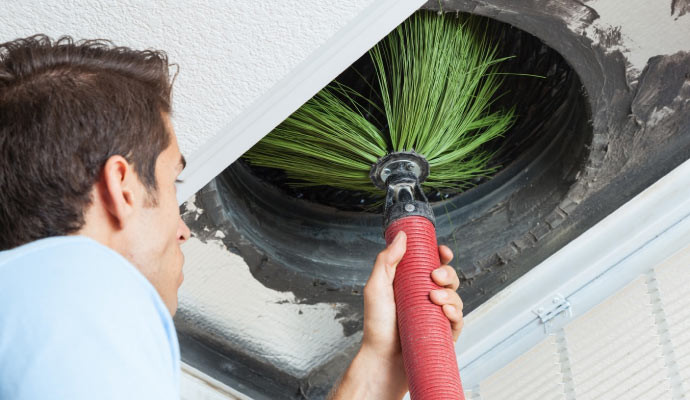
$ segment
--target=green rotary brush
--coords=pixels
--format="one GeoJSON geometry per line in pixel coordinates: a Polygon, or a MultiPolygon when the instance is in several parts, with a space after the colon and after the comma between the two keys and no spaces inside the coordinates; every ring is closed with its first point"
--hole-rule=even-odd
{"type": "Polygon", "coordinates": [[[412,399],[464,399],[449,323],[441,309],[430,301],[428,293],[437,288],[429,274],[440,265],[432,210],[424,191],[458,192],[471,186],[473,180],[491,175],[496,168],[488,166],[493,154],[485,150],[486,144],[505,133],[514,120],[513,110],[492,111],[490,107],[495,100],[502,81],[495,65],[506,59],[497,57],[498,46],[489,42],[485,25],[470,17],[421,12],[411,17],[369,51],[378,80],[369,86],[376,98],[370,98],[336,81],[323,89],[245,154],[244,158],[253,165],[283,169],[293,186],[328,186],[367,193],[384,204],[384,235],[388,245],[401,229],[407,233],[407,250],[397,269],[394,285],[399,331],[410,391],[412,399]]]}

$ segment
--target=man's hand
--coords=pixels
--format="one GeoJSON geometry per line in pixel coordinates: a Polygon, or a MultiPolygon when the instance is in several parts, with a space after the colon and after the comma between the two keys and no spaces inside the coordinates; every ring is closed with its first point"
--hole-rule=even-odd
{"type": "MultiPolygon", "coordinates": [[[[408,386],[402,360],[402,354],[398,334],[393,284],[396,268],[406,250],[406,235],[401,231],[388,248],[378,255],[370,277],[364,289],[364,330],[361,348],[344,376],[340,385],[332,394],[332,399],[401,399],[408,390],[408,386]]],[[[443,288],[430,292],[430,300],[441,307],[450,321],[454,341],[458,338],[463,326],[462,302],[456,291],[459,285],[459,281],[456,271],[448,265],[453,256],[452,252],[447,246],[439,246],[439,253],[442,265],[431,273],[432,280],[443,288]]]]}

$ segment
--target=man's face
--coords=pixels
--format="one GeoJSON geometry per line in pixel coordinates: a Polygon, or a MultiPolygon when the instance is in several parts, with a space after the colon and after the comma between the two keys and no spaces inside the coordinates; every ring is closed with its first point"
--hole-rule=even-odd
{"type": "Polygon", "coordinates": [[[131,252],[128,257],[133,263],[146,277],[156,289],[173,316],[177,307],[177,292],[183,280],[182,268],[184,261],[184,256],[180,247],[190,236],[190,232],[185,223],[181,219],[176,197],[176,179],[186,164],[179,149],[176,137],[167,114],[166,120],[171,136],[171,143],[157,158],[155,171],[158,189],[155,194],[156,202],[153,204],[145,199],[139,202],[137,209],[138,214],[132,232],[131,252]]]}

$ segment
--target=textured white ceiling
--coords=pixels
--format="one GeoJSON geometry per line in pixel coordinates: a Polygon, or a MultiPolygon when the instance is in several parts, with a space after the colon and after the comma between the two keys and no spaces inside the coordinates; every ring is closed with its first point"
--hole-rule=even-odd
{"type": "Polygon", "coordinates": [[[4,0],[0,17],[0,42],[43,32],[51,36],[70,35],[76,38],[104,38],[112,40],[117,44],[137,48],[152,48],[165,50],[180,69],[174,92],[174,121],[182,151],[189,156],[267,91],[369,5],[373,0],[355,0],[328,2],[313,0],[285,0],[268,2],[243,0],[226,1],[216,0],[197,1],[75,0],[52,2],[41,0],[4,0]]]}

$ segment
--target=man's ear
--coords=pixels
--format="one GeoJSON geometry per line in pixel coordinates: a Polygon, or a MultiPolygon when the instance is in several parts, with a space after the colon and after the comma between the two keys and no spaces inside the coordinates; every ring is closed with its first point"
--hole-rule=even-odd
{"type": "Polygon", "coordinates": [[[113,155],[106,162],[102,172],[103,196],[106,210],[117,223],[121,229],[135,210],[138,178],[134,172],[132,165],[123,157],[119,155],[113,155]]]}

